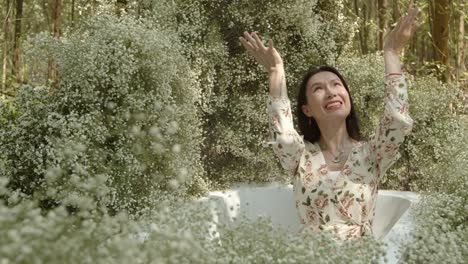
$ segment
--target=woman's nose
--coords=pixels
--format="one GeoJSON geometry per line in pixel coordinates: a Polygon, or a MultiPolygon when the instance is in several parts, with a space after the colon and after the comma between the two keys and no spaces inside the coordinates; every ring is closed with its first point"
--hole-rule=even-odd
{"type": "Polygon", "coordinates": [[[326,88],[327,96],[328,98],[332,98],[332,97],[336,96],[336,92],[331,88],[333,87],[327,86],[326,88]]]}

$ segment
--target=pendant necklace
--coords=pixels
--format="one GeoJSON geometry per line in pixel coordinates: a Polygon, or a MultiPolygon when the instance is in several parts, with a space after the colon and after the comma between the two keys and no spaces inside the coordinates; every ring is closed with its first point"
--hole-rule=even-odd
{"type": "Polygon", "coordinates": [[[339,156],[336,156],[332,153],[330,152],[334,158],[332,161],[335,163],[340,163],[341,161],[340,157],[343,152],[344,151],[339,151],[341,152],[337,155],[339,156]]]}
{"type": "Polygon", "coordinates": [[[341,162],[341,158],[340,158],[344,151],[343,148],[343,146],[341,146],[341,150],[340,150],[338,155],[336,156],[330,151],[329,151],[333,157],[333,158],[332,162],[335,163],[339,163],[341,162]]]}

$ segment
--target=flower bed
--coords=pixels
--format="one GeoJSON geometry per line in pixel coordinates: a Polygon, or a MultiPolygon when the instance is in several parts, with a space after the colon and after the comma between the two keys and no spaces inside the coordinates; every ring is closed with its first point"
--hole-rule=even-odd
{"type": "MultiPolygon", "coordinates": [[[[300,230],[300,225],[296,210],[294,207],[294,199],[291,185],[285,186],[274,184],[265,186],[255,185],[240,185],[235,188],[227,190],[210,192],[207,197],[200,199],[203,201],[209,201],[213,209],[213,214],[214,222],[232,227],[238,225],[242,221],[249,220],[254,221],[261,217],[269,218],[274,226],[282,228],[292,233],[296,233],[300,230]]],[[[403,242],[407,240],[412,229],[412,221],[410,214],[412,207],[419,199],[419,195],[412,192],[391,191],[387,190],[380,190],[378,196],[376,204],[376,214],[374,220],[373,232],[375,238],[382,241],[386,246],[386,250],[388,263],[396,263],[399,258],[397,250],[403,242]]],[[[214,227],[211,234],[216,231],[214,227]]]]}

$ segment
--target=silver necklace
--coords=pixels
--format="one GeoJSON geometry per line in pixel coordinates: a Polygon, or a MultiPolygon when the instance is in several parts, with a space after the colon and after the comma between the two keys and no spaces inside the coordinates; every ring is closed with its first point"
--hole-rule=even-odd
{"type": "Polygon", "coordinates": [[[333,157],[333,158],[332,162],[335,163],[340,163],[341,161],[341,156],[344,152],[343,147],[343,143],[340,148],[342,150],[339,150],[339,153],[336,157],[331,150],[328,150],[328,151],[333,157]]]}
{"type": "Polygon", "coordinates": [[[334,163],[340,163],[341,161],[341,155],[342,155],[344,151],[342,150],[338,152],[340,153],[336,156],[330,151],[329,150],[330,154],[335,158],[331,161],[334,163]]]}

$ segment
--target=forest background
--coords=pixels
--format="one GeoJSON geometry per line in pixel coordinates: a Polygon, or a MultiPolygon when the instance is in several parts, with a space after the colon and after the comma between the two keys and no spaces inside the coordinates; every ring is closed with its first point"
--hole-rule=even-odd
{"type": "MultiPolygon", "coordinates": [[[[204,263],[258,260],[292,261],[310,258],[346,262],[358,246],[350,244],[336,249],[337,255],[327,256],[331,249],[312,251],[296,246],[298,238],[267,234],[268,223],[241,226],[237,232],[226,228],[220,245],[206,239],[206,215],[188,201],[211,190],[226,188],[238,182],[268,183],[272,181],[289,182],[271,150],[262,146],[267,137],[265,102],[267,87],[266,75],[246,54],[238,40],[244,30],[256,31],[266,38],[273,38],[284,59],[291,98],[295,98],[299,78],[310,66],[329,63],[342,71],[350,87],[364,137],[371,135],[383,110],[384,84],[381,50],[384,34],[407,9],[411,1],[372,1],[228,0],[220,1],[144,0],[140,1],[106,0],[87,1],[81,0],[4,0],[1,6],[2,36],[2,80],[0,103],[0,191],[1,199],[0,230],[7,237],[0,240],[0,260],[26,263],[36,257],[45,262],[65,262],[77,259],[105,262],[130,260],[144,263],[158,258],[165,263],[174,260],[204,263]],[[153,235],[143,243],[134,236],[141,226],[147,226],[153,235]],[[254,255],[249,249],[254,243],[264,254],[254,255]],[[45,249],[46,243],[53,243],[55,248],[45,249]],[[272,243],[281,245],[272,250],[272,243]]],[[[404,70],[410,84],[409,92],[414,128],[400,150],[402,157],[387,173],[378,188],[414,191],[427,194],[419,212],[420,223],[413,242],[404,250],[407,263],[450,259],[459,264],[467,257],[467,181],[466,163],[468,159],[467,70],[466,4],[462,1],[414,1],[426,18],[403,54],[404,70]]],[[[372,250],[356,259],[365,263],[383,253],[371,241],[360,246],[372,250]]],[[[326,237],[312,239],[313,243],[330,246],[326,237]]]]}

